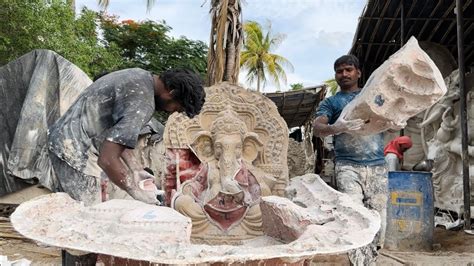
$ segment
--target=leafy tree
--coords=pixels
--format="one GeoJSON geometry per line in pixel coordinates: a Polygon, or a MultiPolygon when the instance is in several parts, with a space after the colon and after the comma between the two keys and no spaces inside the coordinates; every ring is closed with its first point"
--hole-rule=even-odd
{"type": "MultiPolygon", "coordinates": [[[[104,40],[107,46],[117,46],[123,59],[123,63],[119,68],[140,67],[154,72],[159,73],[171,68],[186,68],[191,69],[201,74],[202,78],[205,77],[207,69],[207,45],[203,42],[190,40],[184,37],[176,38],[168,36],[171,27],[162,22],[146,21],[142,22],[138,22],[131,20],[126,20],[119,22],[117,17],[102,15],[101,20],[102,29],[104,40]]],[[[164,124],[165,124],[170,113],[164,112],[155,112],[154,117],[164,124]]]]}
{"type": "Polygon", "coordinates": [[[268,26],[266,34],[264,33],[260,24],[254,21],[250,21],[245,23],[244,24],[244,28],[245,38],[244,49],[241,53],[240,66],[248,71],[247,80],[250,84],[256,81],[257,85],[257,91],[260,91],[260,86],[263,81],[263,85],[266,85],[268,75],[279,88],[281,79],[286,84],[286,74],[283,67],[287,67],[293,72],[293,67],[287,59],[279,55],[271,53],[284,39],[284,36],[280,34],[272,35],[271,29],[271,25],[268,26]]]}
{"type": "Polygon", "coordinates": [[[122,64],[122,60],[115,46],[105,48],[100,42],[96,32],[97,22],[97,14],[87,9],[82,10],[80,16],[76,19],[69,3],[59,0],[32,0],[28,1],[18,0],[1,0],[0,5],[0,46],[0,66],[34,49],[49,49],[55,51],[79,67],[92,77],[103,69],[116,67],[122,64]]]}
{"type": "Polygon", "coordinates": [[[290,84],[291,90],[292,91],[300,90],[304,88],[303,84],[301,83],[297,83],[293,84],[290,84]]]}
{"type": "Polygon", "coordinates": [[[136,22],[132,20],[126,20],[119,22],[117,17],[102,15],[102,24],[103,36],[107,46],[117,46],[124,61],[122,68],[131,67],[139,67],[159,73],[167,69],[174,68],[189,68],[205,76],[207,65],[206,57],[207,53],[207,47],[205,43],[201,41],[190,40],[184,37],[176,38],[167,36],[171,28],[163,22],[146,21],[142,22],[136,22]]]}
{"type": "MultiPolygon", "coordinates": [[[[211,0],[210,5],[211,22],[210,39],[210,45],[208,55],[208,61],[207,82],[209,86],[222,81],[228,81],[237,84],[240,66],[240,53],[243,37],[243,32],[241,20],[241,15],[242,11],[241,4],[241,0],[211,0]]],[[[98,0],[98,4],[105,8],[109,5],[110,0],[98,0]]],[[[147,5],[148,11],[156,0],[147,0],[147,5]]]]}

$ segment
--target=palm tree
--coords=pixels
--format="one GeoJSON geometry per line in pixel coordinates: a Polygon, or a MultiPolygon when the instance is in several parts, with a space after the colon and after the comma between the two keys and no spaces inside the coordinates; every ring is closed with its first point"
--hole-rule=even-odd
{"type": "MultiPolygon", "coordinates": [[[[241,19],[241,0],[211,0],[210,14],[212,19],[211,26],[210,38],[208,58],[207,82],[209,86],[222,81],[227,81],[237,84],[240,66],[240,50],[242,45],[243,33],[241,19]]],[[[98,0],[99,5],[105,8],[109,5],[110,0],[98,0]]],[[[147,5],[148,11],[156,0],[147,0],[147,5]]]]}
{"type": "Polygon", "coordinates": [[[247,76],[247,82],[252,83],[256,80],[257,86],[257,91],[260,91],[261,83],[266,84],[267,80],[267,74],[271,78],[278,88],[280,88],[280,79],[286,84],[286,75],[284,67],[286,67],[293,71],[293,66],[287,59],[279,55],[271,53],[284,39],[285,35],[278,34],[273,36],[271,32],[271,24],[268,25],[265,35],[260,24],[254,21],[249,21],[244,24],[245,41],[244,45],[244,49],[241,54],[240,66],[248,71],[247,76]]]}
{"type": "Polygon", "coordinates": [[[210,13],[212,18],[208,58],[208,84],[211,85],[223,81],[228,81],[237,84],[240,66],[240,51],[243,39],[243,33],[241,19],[241,0],[212,0],[211,3],[210,13]]]}
{"type": "Polygon", "coordinates": [[[329,93],[331,96],[336,94],[338,90],[338,88],[339,88],[337,83],[335,79],[333,78],[334,79],[329,79],[323,82],[327,85],[327,86],[329,89],[329,93]]]}
{"type": "MultiPolygon", "coordinates": [[[[99,5],[103,7],[105,9],[107,8],[110,2],[110,0],[98,0],[99,5]]],[[[147,10],[149,11],[154,4],[155,2],[155,0],[147,0],[147,10]]]]}

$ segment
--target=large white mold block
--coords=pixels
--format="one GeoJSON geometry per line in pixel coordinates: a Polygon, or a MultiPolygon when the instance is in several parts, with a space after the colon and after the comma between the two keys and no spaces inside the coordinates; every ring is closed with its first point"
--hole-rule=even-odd
{"type": "Polygon", "coordinates": [[[419,46],[416,38],[411,37],[407,43],[373,72],[359,95],[344,108],[341,114],[346,120],[358,119],[362,119],[367,122],[362,128],[354,133],[360,135],[369,135],[378,133],[397,126],[404,127],[408,119],[426,109],[438,101],[446,93],[447,89],[441,74],[439,70],[431,59],[419,46]]]}

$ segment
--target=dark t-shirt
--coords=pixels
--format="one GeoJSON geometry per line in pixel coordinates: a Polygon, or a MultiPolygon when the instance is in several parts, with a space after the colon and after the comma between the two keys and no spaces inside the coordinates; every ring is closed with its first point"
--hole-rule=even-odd
{"type": "MultiPolygon", "coordinates": [[[[334,144],[335,158],[336,162],[350,163],[360,165],[367,165],[372,166],[385,164],[383,150],[383,133],[366,136],[359,136],[343,133],[333,136],[334,144]]],[[[334,124],[339,117],[344,107],[358,95],[360,91],[354,92],[344,92],[340,91],[334,95],[322,101],[317,110],[316,116],[325,116],[328,118],[329,124],[334,124]]]]}
{"type": "Polygon", "coordinates": [[[154,102],[154,83],[152,73],[138,68],[134,68],[113,72],[99,79],[88,87],[83,93],[61,118],[49,129],[49,150],[65,161],[74,168],[80,171],[84,170],[91,151],[97,153],[103,141],[106,140],[132,148],[136,146],[140,130],[151,118],[155,109],[154,102]]]}

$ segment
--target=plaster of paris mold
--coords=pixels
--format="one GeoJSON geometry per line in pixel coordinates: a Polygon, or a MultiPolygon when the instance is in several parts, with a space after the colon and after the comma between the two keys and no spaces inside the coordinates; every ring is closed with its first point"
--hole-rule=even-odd
{"type": "Polygon", "coordinates": [[[86,207],[70,198],[67,194],[57,193],[36,198],[20,205],[10,218],[16,230],[27,237],[45,244],[70,249],[156,263],[183,264],[211,263],[215,262],[232,263],[236,262],[261,261],[269,262],[275,259],[286,262],[294,262],[311,259],[316,262],[324,257],[343,254],[355,249],[363,248],[371,243],[379,229],[380,219],[377,213],[364,208],[361,204],[354,203],[349,196],[336,191],[325,184],[317,175],[310,174],[293,178],[286,191],[294,203],[285,198],[275,196],[263,197],[261,204],[271,206],[276,212],[290,214],[283,216],[279,214],[263,216],[264,224],[276,226],[275,219],[293,221],[286,224],[288,229],[298,232],[293,239],[286,239],[284,244],[280,235],[273,234],[264,228],[264,235],[243,241],[241,245],[216,245],[194,244],[190,241],[191,223],[190,219],[169,208],[150,205],[131,200],[113,200],[90,207],[86,207]],[[305,221],[303,226],[298,220],[305,221]]]}
{"type": "Polygon", "coordinates": [[[364,135],[369,135],[381,132],[394,127],[404,127],[408,119],[426,109],[437,102],[447,91],[442,75],[433,61],[419,46],[416,38],[411,37],[407,43],[398,51],[394,54],[372,73],[359,95],[344,108],[341,114],[346,120],[361,119],[367,122],[360,130],[352,132],[353,134],[364,135]]]}

